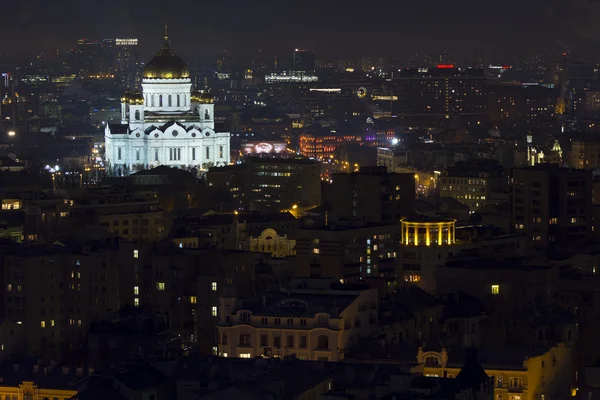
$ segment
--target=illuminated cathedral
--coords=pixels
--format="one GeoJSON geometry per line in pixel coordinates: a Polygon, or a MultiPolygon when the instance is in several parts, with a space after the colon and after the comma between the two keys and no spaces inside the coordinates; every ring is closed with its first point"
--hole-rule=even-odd
{"type": "Polygon", "coordinates": [[[116,171],[135,171],[163,165],[181,168],[193,168],[204,169],[210,166],[222,166],[230,163],[230,134],[223,123],[215,122],[214,109],[214,98],[209,91],[192,90],[192,82],[187,64],[173,52],[165,27],[164,44],[158,53],[152,58],[143,71],[142,91],[127,91],[121,99],[121,123],[108,125],[105,129],[105,162],[116,171]]]}

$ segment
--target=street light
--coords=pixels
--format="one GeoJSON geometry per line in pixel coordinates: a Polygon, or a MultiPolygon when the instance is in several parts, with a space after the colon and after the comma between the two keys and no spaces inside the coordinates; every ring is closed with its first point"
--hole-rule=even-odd
{"type": "Polygon", "coordinates": [[[12,137],[16,136],[16,132],[14,130],[10,130],[9,132],[8,130],[8,136],[12,137]]]}

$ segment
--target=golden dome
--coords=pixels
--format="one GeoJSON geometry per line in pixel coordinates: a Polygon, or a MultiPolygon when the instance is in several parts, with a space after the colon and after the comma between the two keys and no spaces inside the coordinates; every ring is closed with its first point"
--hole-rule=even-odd
{"type": "Polygon", "coordinates": [[[129,94],[128,101],[129,105],[143,105],[144,103],[144,98],[142,94],[138,91],[137,90],[134,92],[129,94]]]}
{"type": "Polygon", "coordinates": [[[121,102],[124,103],[128,103],[131,96],[131,92],[128,90],[126,90],[121,98],[121,102]]]}
{"type": "Polygon", "coordinates": [[[149,61],[144,70],[143,75],[143,79],[181,79],[190,78],[189,69],[186,63],[172,51],[165,27],[165,41],[160,51],[149,61]]]}
{"type": "Polygon", "coordinates": [[[198,101],[201,103],[207,104],[211,104],[214,103],[214,96],[209,92],[211,91],[206,90],[200,96],[198,101]]]}
{"type": "Polygon", "coordinates": [[[194,102],[200,102],[200,99],[203,94],[204,93],[200,90],[195,88],[195,89],[192,90],[191,95],[191,101],[194,102]]]}

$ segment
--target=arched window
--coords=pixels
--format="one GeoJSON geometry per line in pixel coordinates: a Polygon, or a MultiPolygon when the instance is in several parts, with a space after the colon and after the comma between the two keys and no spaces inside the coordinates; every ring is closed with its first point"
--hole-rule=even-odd
{"type": "Polygon", "coordinates": [[[155,107],[155,95],[152,95],[151,98],[151,107],[155,107]]]}
{"type": "Polygon", "coordinates": [[[172,96],[170,95],[168,95],[168,107],[172,107],[172,96]]]}
{"type": "Polygon", "coordinates": [[[328,338],[327,336],[323,335],[319,335],[317,338],[317,348],[320,349],[329,349],[328,338]]]}
{"type": "Polygon", "coordinates": [[[178,93],[177,98],[177,107],[180,107],[180,96],[178,93]]]}
{"type": "Polygon", "coordinates": [[[425,363],[426,365],[435,366],[439,365],[439,361],[438,357],[432,356],[428,356],[427,358],[426,356],[425,363]]]}
{"type": "Polygon", "coordinates": [[[159,95],[159,107],[163,107],[163,96],[161,95],[159,95]]]}
{"type": "Polygon", "coordinates": [[[138,110],[136,110],[135,113],[135,120],[139,120],[138,121],[141,119],[140,115],[140,111],[138,110]]]}
{"type": "Polygon", "coordinates": [[[220,157],[222,160],[223,156],[223,146],[221,145],[219,149],[220,153],[220,157]]]}
{"type": "Polygon", "coordinates": [[[208,109],[205,110],[205,115],[204,119],[206,120],[210,120],[210,117],[208,109]]]}

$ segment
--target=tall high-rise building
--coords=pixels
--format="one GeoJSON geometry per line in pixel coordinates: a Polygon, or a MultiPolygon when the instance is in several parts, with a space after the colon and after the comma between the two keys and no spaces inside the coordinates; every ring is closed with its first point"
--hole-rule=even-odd
{"type": "Polygon", "coordinates": [[[433,68],[414,68],[404,69],[397,73],[392,81],[394,95],[398,95],[398,99],[393,106],[394,114],[404,118],[425,117],[448,118],[454,115],[475,118],[481,118],[485,115],[487,99],[485,95],[486,79],[483,69],[474,68],[466,69],[457,68],[453,65],[438,65],[433,68]]]}
{"type": "Polygon", "coordinates": [[[307,50],[299,49],[295,49],[293,53],[293,71],[304,71],[306,72],[315,70],[315,56],[314,52],[307,50]]]}
{"type": "Polygon", "coordinates": [[[413,174],[388,173],[386,167],[362,167],[359,172],[334,174],[331,193],[331,200],[332,210],[330,216],[330,221],[351,220],[364,224],[375,223],[398,223],[402,217],[411,216],[414,212],[415,190],[415,179],[413,174]]]}
{"type": "Polygon", "coordinates": [[[512,171],[511,184],[511,221],[516,232],[526,233],[529,245],[535,247],[545,247],[561,245],[580,244],[590,237],[592,230],[592,174],[590,170],[576,170],[561,168],[554,164],[540,164],[533,167],[525,168],[517,168],[512,171]]]}
{"type": "Polygon", "coordinates": [[[302,209],[307,209],[321,205],[321,196],[320,163],[313,160],[304,159],[247,157],[243,164],[214,168],[210,168],[206,175],[206,179],[209,186],[229,197],[226,203],[222,204],[225,209],[237,209],[241,208],[253,211],[276,211],[302,209]]]}

